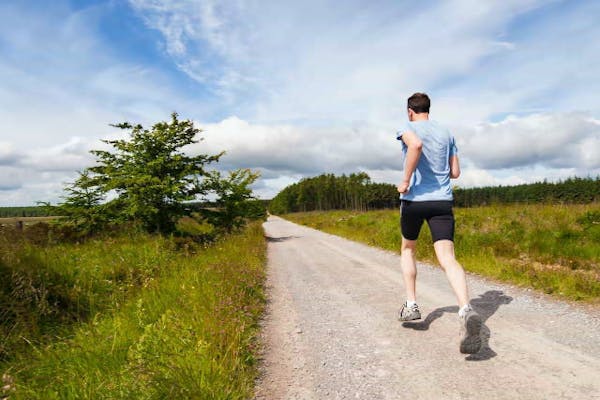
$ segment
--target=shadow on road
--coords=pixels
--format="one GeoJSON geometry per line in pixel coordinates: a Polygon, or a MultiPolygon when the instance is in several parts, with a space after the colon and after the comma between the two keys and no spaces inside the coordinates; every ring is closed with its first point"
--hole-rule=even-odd
{"type": "Polygon", "coordinates": [[[275,237],[265,236],[268,242],[283,242],[292,239],[296,238],[300,238],[300,236],[291,236],[275,237]]]}
{"type": "MultiPolygon", "coordinates": [[[[471,304],[475,310],[479,313],[482,319],[483,323],[481,331],[482,347],[478,353],[467,356],[465,360],[474,361],[483,361],[494,357],[498,354],[489,347],[489,339],[491,334],[490,330],[485,323],[498,309],[501,305],[510,303],[514,298],[506,295],[501,291],[497,290],[492,290],[486,292],[471,300],[471,304]]],[[[405,322],[401,325],[406,328],[417,330],[428,330],[431,323],[442,316],[445,313],[458,313],[458,306],[447,306],[436,309],[429,313],[424,320],[417,322],[405,322]]]]}

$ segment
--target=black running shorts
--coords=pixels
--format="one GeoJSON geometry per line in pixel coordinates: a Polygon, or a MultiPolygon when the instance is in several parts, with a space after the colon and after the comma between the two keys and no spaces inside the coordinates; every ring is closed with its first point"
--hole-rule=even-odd
{"type": "Polygon", "coordinates": [[[417,202],[401,200],[401,231],[404,238],[410,240],[415,240],[417,239],[424,220],[426,220],[430,229],[433,242],[440,240],[454,240],[454,233],[455,223],[452,209],[453,201],[427,201],[417,202]]]}

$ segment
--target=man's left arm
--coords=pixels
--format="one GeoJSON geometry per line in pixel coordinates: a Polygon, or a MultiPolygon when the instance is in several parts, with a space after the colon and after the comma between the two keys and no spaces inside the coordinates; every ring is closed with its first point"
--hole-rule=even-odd
{"type": "Polygon", "coordinates": [[[454,137],[451,138],[449,164],[450,168],[450,179],[457,179],[460,175],[461,171],[460,170],[460,166],[458,156],[458,151],[454,137]]]}

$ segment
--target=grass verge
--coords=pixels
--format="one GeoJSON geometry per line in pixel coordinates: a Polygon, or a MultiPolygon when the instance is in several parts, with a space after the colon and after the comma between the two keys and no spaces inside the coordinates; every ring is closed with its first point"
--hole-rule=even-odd
{"type": "MultiPolygon", "coordinates": [[[[455,208],[456,226],[456,256],[467,270],[496,279],[534,288],[573,300],[600,301],[600,203],[584,205],[500,205],[470,208],[455,208]]],[[[382,210],[361,213],[349,211],[312,212],[287,214],[282,216],[288,220],[385,249],[399,252],[401,239],[399,224],[399,210],[382,210]]],[[[418,252],[418,259],[436,263],[428,227],[421,230],[418,252]]]]}
{"type": "MultiPolygon", "coordinates": [[[[7,355],[2,363],[5,392],[13,399],[243,399],[251,397],[257,372],[255,357],[255,340],[259,329],[258,320],[265,303],[263,290],[266,246],[260,223],[253,223],[242,233],[231,235],[194,254],[186,254],[167,239],[145,235],[134,237],[123,236],[111,243],[93,240],[81,245],[63,245],[30,252],[25,259],[36,259],[42,273],[52,275],[52,283],[63,277],[64,290],[45,288],[53,293],[72,293],[73,299],[61,302],[75,307],[79,298],[86,313],[72,309],[76,320],[70,324],[51,324],[54,328],[43,328],[45,317],[36,322],[37,331],[20,329],[21,340],[30,343],[27,348],[7,355]]],[[[20,255],[14,255],[12,260],[5,252],[2,262],[5,268],[23,263],[20,255]]]]}

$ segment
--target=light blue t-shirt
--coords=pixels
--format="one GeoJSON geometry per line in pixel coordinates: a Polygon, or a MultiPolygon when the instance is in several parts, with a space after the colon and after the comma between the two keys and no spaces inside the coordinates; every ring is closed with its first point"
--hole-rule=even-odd
{"type": "Polygon", "coordinates": [[[412,131],[419,137],[423,144],[422,151],[417,167],[411,177],[408,193],[399,195],[401,199],[412,201],[428,201],[453,200],[452,189],[450,183],[450,157],[458,153],[454,138],[447,129],[431,119],[422,121],[406,121],[397,133],[397,139],[401,141],[404,158],[404,167],[406,162],[407,145],[401,140],[403,132],[412,131]]]}

